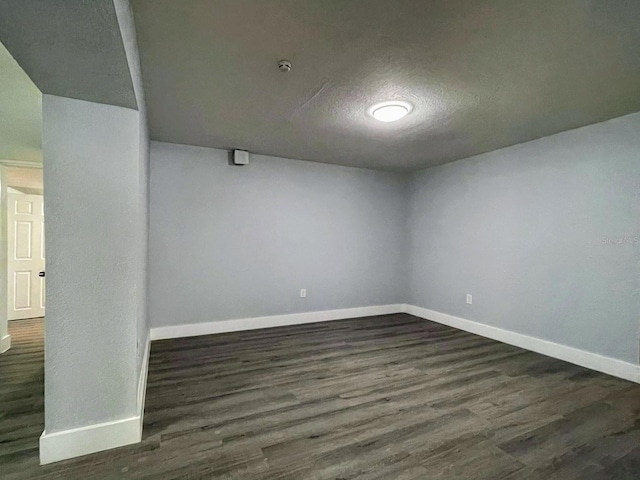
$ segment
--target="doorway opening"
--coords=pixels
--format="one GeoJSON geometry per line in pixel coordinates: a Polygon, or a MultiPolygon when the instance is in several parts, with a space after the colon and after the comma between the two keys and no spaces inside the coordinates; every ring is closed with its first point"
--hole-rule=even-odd
{"type": "Polygon", "coordinates": [[[6,172],[7,190],[7,314],[8,321],[45,317],[45,258],[44,213],[42,168],[21,168],[9,167],[6,172]]]}
{"type": "MultiPolygon", "coordinates": [[[[4,45],[0,44],[0,148],[0,355],[10,349],[12,344],[10,323],[30,318],[42,318],[44,314],[45,282],[44,255],[43,200],[42,107],[42,94],[4,45]]],[[[39,342],[43,344],[43,339],[39,337],[39,342]]]]}
{"type": "Polygon", "coordinates": [[[4,46],[0,43],[0,155],[0,404],[4,409],[0,419],[0,445],[12,446],[0,453],[3,474],[8,475],[2,453],[11,452],[22,457],[38,449],[38,438],[44,427],[44,360],[45,266],[42,133],[42,94],[4,46]]]}

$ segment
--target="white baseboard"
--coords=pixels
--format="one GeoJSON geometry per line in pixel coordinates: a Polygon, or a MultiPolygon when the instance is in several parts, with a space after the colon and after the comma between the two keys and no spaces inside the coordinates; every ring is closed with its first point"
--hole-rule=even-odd
{"type": "Polygon", "coordinates": [[[640,384],[640,365],[630,363],[572,347],[491,326],[420,307],[406,304],[406,313],[462,330],[538,353],[627,380],[640,384]]]}
{"type": "Polygon", "coordinates": [[[40,438],[40,464],[46,464],[68,459],[140,442],[142,438],[143,420],[150,348],[150,337],[145,345],[139,378],[137,394],[137,415],[132,417],[48,434],[44,431],[40,438]]]}
{"type": "MultiPolygon", "coordinates": [[[[142,427],[151,340],[158,340],[265,328],[407,312],[412,315],[555,358],[631,381],[640,383],[640,366],[612,358],[534,337],[521,334],[417,306],[402,304],[385,305],[248,318],[222,321],[152,328],[144,350],[137,394],[137,415],[129,418],[48,434],[44,431],[40,439],[40,463],[45,464],[140,442],[142,437],[142,427]]],[[[1,338],[0,346],[10,345],[10,335],[1,338]]]]}
{"type": "Polygon", "coordinates": [[[151,340],[157,340],[224,333],[274,327],[328,321],[398,313],[403,312],[404,304],[390,304],[384,305],[321,311],[247,318],[171,326],[151,328],[151,340]]]}
{"type": "Polygon", "coordinates": [[[11,335],[7,334],[0,339],[0,354],[4,353],[10,349],[11,343],[11,335]]]}
{"type": "Polygon", "coordinates": [[[247,330],[336,320],[405,312],[429,320],[538,353],[634,382],[640,383],[640,365],[630,363],[572,347],[537,338],[428,309],[406,304],[392,304],[386,305],[270,316],[151,328],[150,340],[156,340],[213,334],[247,330]]]}
{"type": "Polygon", "coordinates": [[[62,431],[49,434],[45,431],[40,438],[40,464],[46,464],[140,442],[141,438],[141,424],[139,416],[134,416],[129,418],[62,431]]]}
{"type": "Polygon", "coordinates": [[[149,360],[151,340],[149,331],[144,349],[141,367],[141,371],[139,375],[139,380],[137,396],[137,411],[139,418],[140,428],[140,432],[142,432],[145,402],[149,360]]]}

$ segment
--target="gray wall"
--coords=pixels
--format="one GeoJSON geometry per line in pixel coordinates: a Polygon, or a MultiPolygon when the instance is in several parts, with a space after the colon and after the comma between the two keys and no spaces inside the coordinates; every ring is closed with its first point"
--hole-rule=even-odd
{"type": "Polygon", "coordinates": [[[43,135],[44,177],[47,255],[47,315],[45,325],[45,429],[47,433],[133,416],[136,412],[137,373],[136,350],[137,331],[144,294],[145,261],[143,256],[146,226],[140,176],[140,114],[135,110],[46,95],[43,99],[43,135]]]}
{"type": "Polygon", "coordinates": [[[406,176],[396,174],[255,155],[248,166],[229,166],[227,151],[151,142],[150,220],[150,315],[152,327],[260,316],[396,303],[404,301],[406,262],[405,234],[406,176]],[[301,287],[309,291],[306,299],[298,298],[301,287]]]}
{"type": "Polygon", "coordinates": [[[638,332],[640,314],[640,113],[601,123],[419,172],[411,180],[409,209],[410,281],[410,303],[419,306],[635,363],[638,359],[638,332]],[[473,305],[465,304],[466,293],[473,294],[473,305]]]}

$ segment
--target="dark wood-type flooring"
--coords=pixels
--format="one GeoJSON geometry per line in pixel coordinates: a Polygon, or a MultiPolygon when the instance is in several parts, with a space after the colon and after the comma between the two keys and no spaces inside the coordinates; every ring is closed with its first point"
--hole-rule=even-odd
{"type": "Polygon", "coordinates": [[[291,479],[372,480],[497,479],[501,480],[640,479],[640,386],[625,381],[404,314],[154,342],[151,349],[143,443],[42,467],[38,466],[37,445],[43,422],[42,324],[39,320],[12,322],[13,350],[0,357],[0,478],[122,479],[291,479]]]}

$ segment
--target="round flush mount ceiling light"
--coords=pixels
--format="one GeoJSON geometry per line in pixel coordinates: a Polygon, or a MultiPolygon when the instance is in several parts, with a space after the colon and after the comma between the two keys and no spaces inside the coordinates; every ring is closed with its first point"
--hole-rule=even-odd
{"type": "Polygon", "coordinates": [[[413,107],[409,102],[403,101],[388,101],[376,104],[369,108],[368,112],[375,119],[382,122],[393,122],[402,118],[411,113],[413,107]]]}

